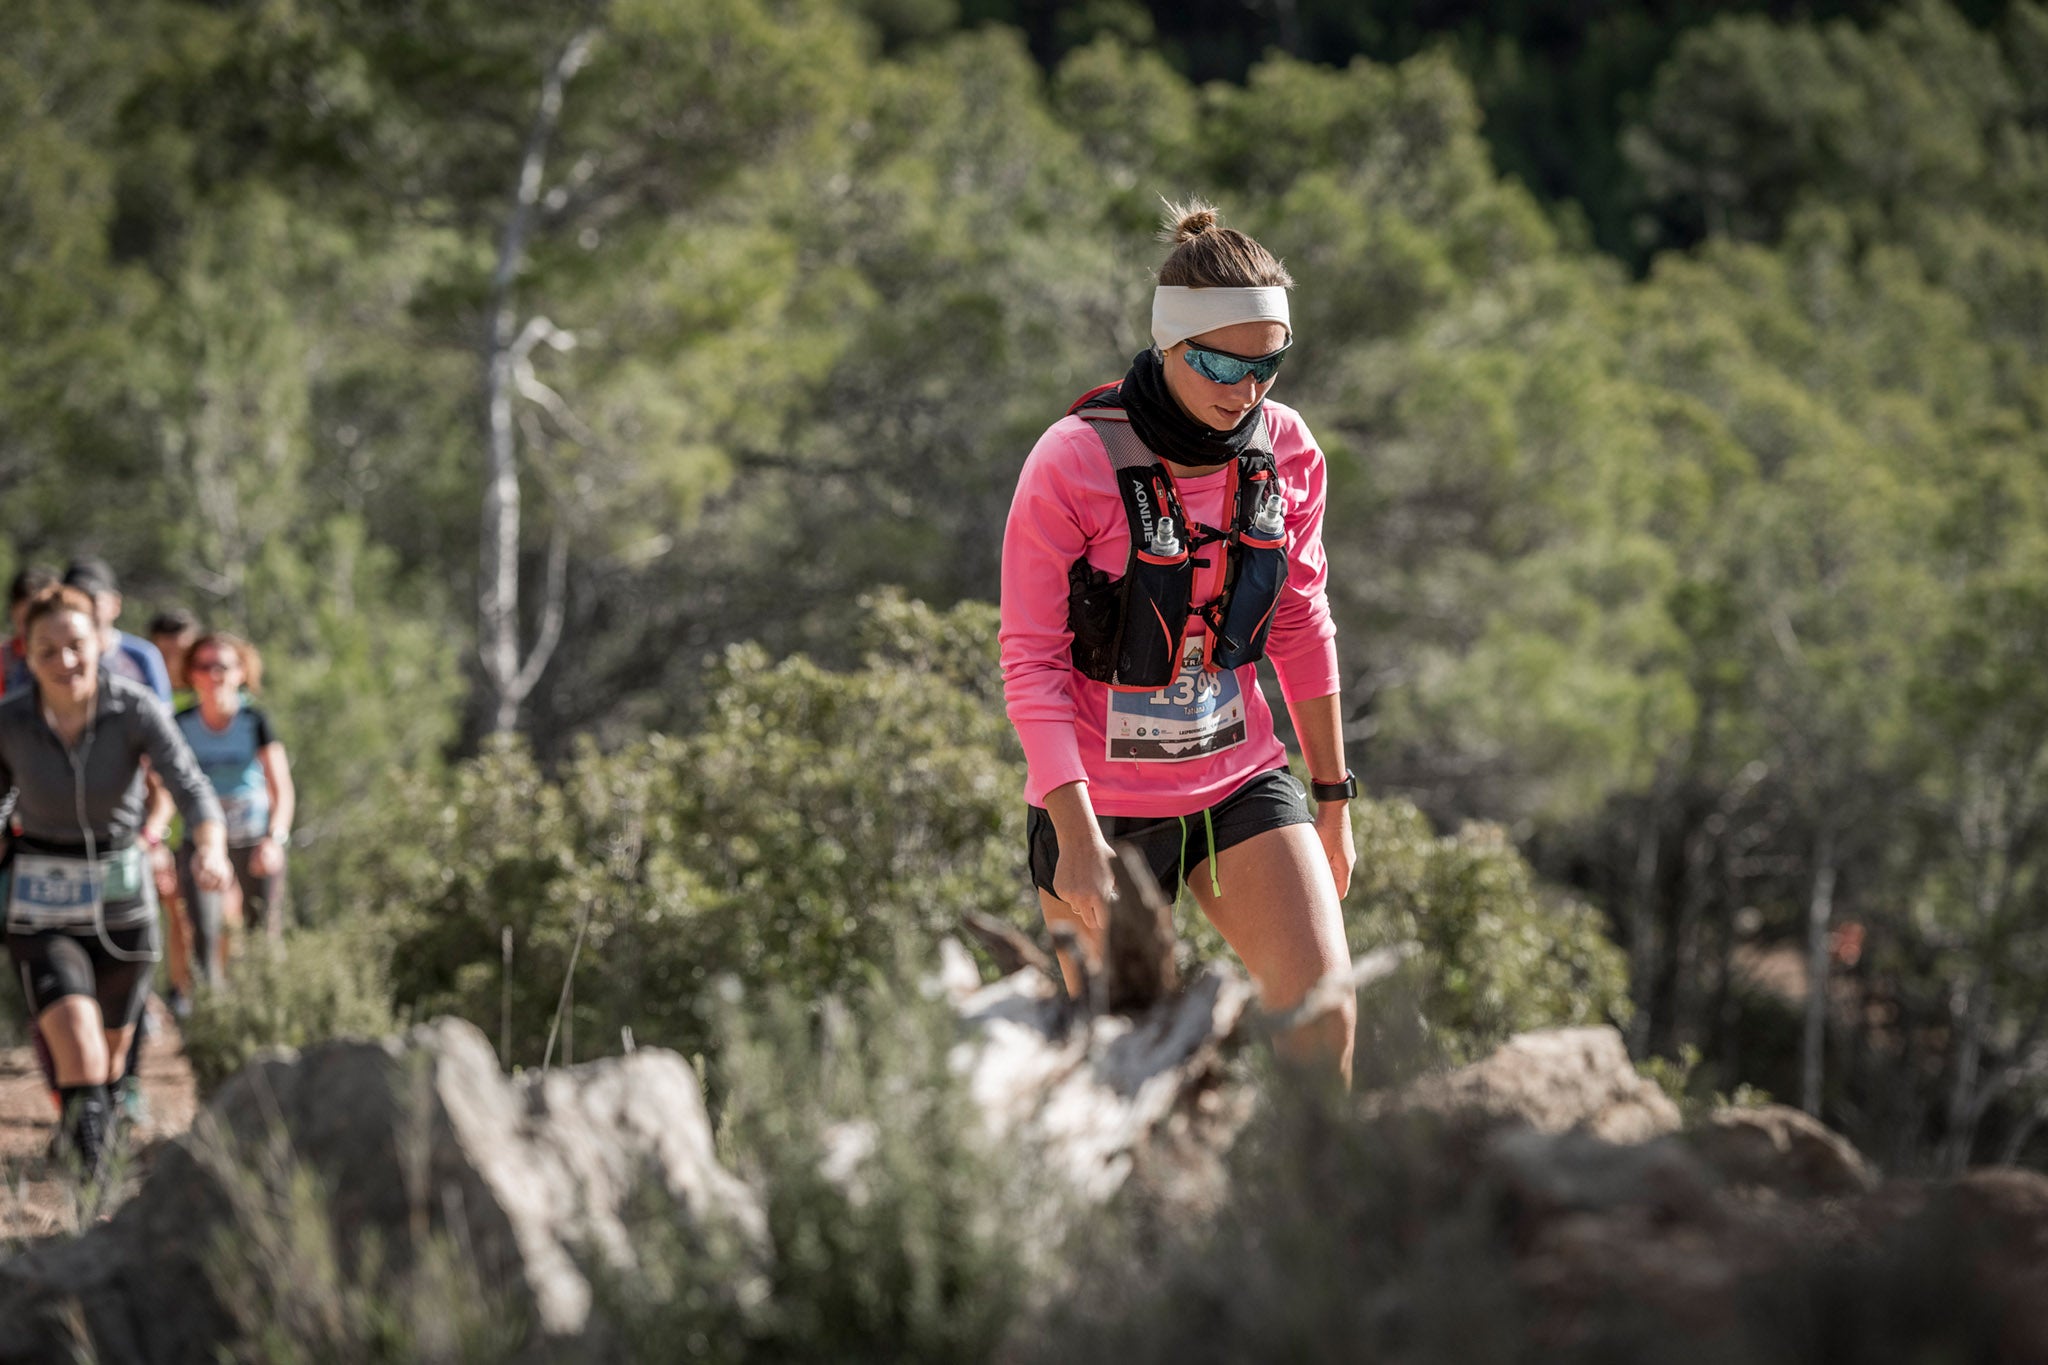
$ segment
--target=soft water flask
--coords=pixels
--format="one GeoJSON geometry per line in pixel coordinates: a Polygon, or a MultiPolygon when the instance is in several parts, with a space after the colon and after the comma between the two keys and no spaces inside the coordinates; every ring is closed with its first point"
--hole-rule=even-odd
{"type": "Polygon", "coordinates": [[[1181,548],[1173,518],[1164,516],[1159,518],[1155,524],[1151,545],[1151,553],[1163,557],[1172,557],[1181,554],[1181,548]]]}
{"type": "Polygon", "coordinates": [[[1262,539],[1271,540],[1281,536],[1285,528],[1285,506],[1283,497],[1278,490],[1271,490],[1261,503],[1253,520],[1253,532],[1262,539]]]}

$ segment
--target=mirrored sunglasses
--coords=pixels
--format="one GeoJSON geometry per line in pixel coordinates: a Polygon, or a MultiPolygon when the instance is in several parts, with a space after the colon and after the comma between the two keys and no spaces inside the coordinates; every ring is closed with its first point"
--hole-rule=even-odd
{"type": "Polygon", "coordinates": [[[1291,339],[1285,346],[1263,356],[1249,359],[1188,342],[1183,354],[1186,363],[1204,378],[1222,385],[1236,385],[1249,373],[1260,385],[1272,381],[1292,343],[1291,339]]]}

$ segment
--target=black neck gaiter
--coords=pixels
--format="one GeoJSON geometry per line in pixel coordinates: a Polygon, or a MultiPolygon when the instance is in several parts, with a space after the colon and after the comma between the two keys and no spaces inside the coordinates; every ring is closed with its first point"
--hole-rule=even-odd
{"type": "Polygon", "coordinates": [[[1137,354],[1118,392],[1134,433],[1155,454],[1176,464],[1206,468],[1224,465],[1251,448],[1262,426],[1262,404],[1256,405],[1236,427],[1227,431],[1218,430],[1188,415],[1167,388],[1160,354],[1150,348],[1137,354]]]}

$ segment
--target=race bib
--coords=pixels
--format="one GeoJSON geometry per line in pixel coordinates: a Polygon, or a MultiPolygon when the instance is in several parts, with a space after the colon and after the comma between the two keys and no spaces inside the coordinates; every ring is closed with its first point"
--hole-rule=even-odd
{"type": "Polygon", "coordinates": [[[21,853],[12,862],[6,917],[9,929],[30,931],[54,928],[73,928],[94,925],[107,902],[130,902],[144,893],[143,861],[138,849],[130,848],[96,863],[79,858],[21,853]]]}
{"type": "Polygon", "coordinates": [[[97,867],[86,860],[19,853],[14,860],[7,914],[8,927],[28,930],[93,924],[102,898],[97,867]]]}
{"type": "Polygon", "coordinates": [[[1245,706],[1236,672],[1203,670],[1203,639],[1191,636],[1184,642],[1180,673],[1169,686],[1150,692],[1111,691],[1107,717],[1107,758],[1126,761],[1175,762],[1215,755],[1243,743],[1247,736],[1245,706]]]}

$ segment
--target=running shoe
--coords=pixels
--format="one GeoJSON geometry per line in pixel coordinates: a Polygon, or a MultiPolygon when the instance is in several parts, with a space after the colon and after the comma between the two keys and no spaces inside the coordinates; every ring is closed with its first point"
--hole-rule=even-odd
{"type": "Polygon", "coordinates": [[[112,1088],[117,1126],[124,1130],[138,1129],[147,1124],[149,1115],[146,1095],[136,1076],[124,1076],[112,1088]]]}
{"type": "Polygon", "coordinates": [[[111,1138],[111,1117],[105,1092],[82,1092],[73,1096],[67,1108],[64,1123],[67,1150],[63,1154],[65,1161],[74,1165],[80,1184],[95,1185],[104,1172],[106,1158],[111,1138]]]}

